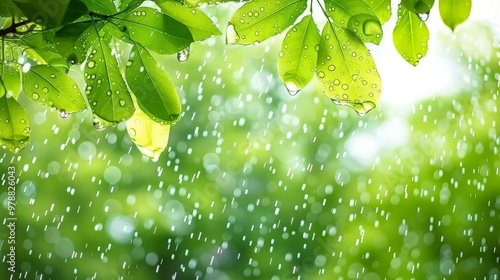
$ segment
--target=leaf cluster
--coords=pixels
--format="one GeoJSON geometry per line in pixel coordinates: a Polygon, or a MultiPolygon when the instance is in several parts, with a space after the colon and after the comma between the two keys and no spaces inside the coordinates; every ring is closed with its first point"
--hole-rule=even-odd
{"type": "MultiPolygon", "coordinates": [[[[291,95],[295,95],[316,76],[322,90],[335,104],[351,106],[361,116],[376,107],[381,94],[381,80],[367,44],[379,44],[383,36],[382,26],[391,16],[391,0],[257,0],[249,1],[227,0],[103,0],[47,0],[4,0],[0,6],[0,144],[15,153],[28,145],[30,137],[29,116],[17,100],[21,93],[34,102],[57,109],[63,118],[87,109],[92,110],[94,127],[100,129],[126,121],[130,136],[145,155],[156,159],[166,146],[170,126],[182,116],[181,103],[175,88],[155,57],[176,54],[181,63],[189,57],[191,43],[222,34],[209,17],[200,9],[200,5],[217,4],[228,2],[245,2],[232,16],[226,30],[226,41],[230,44],[255,45],[286,30],[278,60],[278,74],[291,95]],[[84,86],[80,85],[74,80],[75,72],[83,75],[84,86]],[[320,32],[318,28],[318,14],[327,21],[320,32]],[[319,13],[313,12],[313,8],[320,9],[319,13]]],[[[425,21],[435,0],[401,0],[397,14],[398,18],[393,33],[394,45],[403,58],[414,66],[426,55],[429,33],[425,21]]],[[[472,1],[440,0],[439,9],[443,21],[453,30],[468,17],[472,1]]]]}
{"type": "Polygon", "coordinates": [[[208,16],[195,5],[213,1],[189,1],[185,4],[177,1],[151,1],[135,0],[115,1],[77,0],[65,1],[26,1],[8,0],[0,5],[1,64],[0,113],[0,144],[14,152],[18,152],[29,143],[30,131],[29,118],[17,99],[21,93],[31,100],[58,110],[62,118],[68,118],[70,114],[88,109],[92,111],[94,125],[98,130],[127,120],[131,137],[145,154],[154,158],[165,148],[170,125],[176,122],[181,116],[181,103],[175,88],[162,67],[157,62],[155,56],[177,54],[181,63],[189,57],[190,44],[221,33],[208,16]],[[71,71],[83,69],[84,87],[78,86],[71,71]],[[139,130],[136,126],[142,123],[151,124],[140,127],[140,135],[133,132],[139,130]]]}
{"type": "MultiPolygon", "coordinates": [[[[295,95],[308,84],[316,76],[324,93],[336,104],[350,106],[361,116],[376,107],[381,93],[381,80],[374,61],[366,45],[367,43],[379,44],[383,36],[382,25],[391,18],[391,0],[304,0],[278,1],[255,0],[244,5],[233,14],[227,30],[227,43],[248,45],[257,44],[279,33],[286,31],[282,44],[278,62],[279,76],[291,95],[295,95]],[[326,23],[320,34],[317,14],[323,14],[326,23]],[[313,7],[319,7],[320,13],[313,12],[313,7]]],[[[394,45],[403,58],[415,67],[426,54],[429,32],[425,23],[435,0],[402,0],[397,13],[398,19],[393,32],[394,45]]],[[[469,16],[471,1],[442,0],[439,7],[443,20],[452,30],[469,16]]]]}

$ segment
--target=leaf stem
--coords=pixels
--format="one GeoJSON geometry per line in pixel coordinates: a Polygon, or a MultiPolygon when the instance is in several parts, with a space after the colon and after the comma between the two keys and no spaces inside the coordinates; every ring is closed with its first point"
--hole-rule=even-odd
{"type": "MultiPolygon", "coordinates": [[[[5,39],[2,35],[1,40],[1,62],[0,60],[1,68],[0,83],[2,87],[4,90],[4,94],[8,93],[7,92],[7,89],[5,85],[4,84],[3,78],[4,76],[4,72],[5,54],[5,39]]],[[[1,98],[3,96],[1,95],[0,95],[1,98]]]]}
{"type": "Polygon", "coordinates": [[[334,19],[331,19],[326,10],[322,5],[319,0],[316,0],[316,1],[321,9],[324,15],[327,20],[327,22],[332,28],[333,30],[333,24],[332,20],[334,19]]]}
{"type": "Polygon", "coordinates": [[[1,62],[0,60],[1,66],[1,77],[4,77],[4,71],[5,55],[5,39],[2,35],[1,40],[2,40],[1,51],[1,62]]]}

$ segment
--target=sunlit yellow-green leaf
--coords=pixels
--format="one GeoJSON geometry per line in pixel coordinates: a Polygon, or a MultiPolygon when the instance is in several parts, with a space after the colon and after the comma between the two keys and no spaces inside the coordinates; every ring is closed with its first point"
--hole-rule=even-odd
{"type": "Polygon", "coordinates": [[[180,3],[173,1],[166,1],[162,3],[157,3],[164,13],[183,24],[188,28],[191,33],[194,40],[197,41],[201,41],[206,39],[214,35],[220,35],[222,34],[212,21],[204,12],[197,8],[191,8],[180,3]]]}
{"type": "Polygon", "coordinates": [[[152,120],[139,109],[136,109],[132,117],[126,121],[127,130],[130,137],[135,144],[144,156],[151,158],[153,161],[157,161],[159,157],[166,147],[168,142],[170,128],[170,124],[161,124],[152,120]]]}
{"type": "Polygon", "coordinates": [[[337,24],[342,27],[348,29],[354,33],[364,42],[379,44],[381,39],[382,39],[383,33],[379,19],[369,6],[361,0],[325,0],[326,11],[337,24]]]}
{"type": "Polygon", "coordinates": [[[399,5],[398,14],[398,19],[395,27],[393,31],[393,41],[396,48],[400,55],[407,61],[414,66],[418,65],[419,61],[427,54],[428,48],[429,31],[425,23],[415,14],[409,11],[401,5],[399,5]]]}
{"type": "Polygon", "coordinates": [[[154,0],[157,4],[162,3],[168,1],[173,1],[181,3],[190,7],[194,7],[199,6],[206,4],[211,5],[216,5],[231,2],[237,2],[235,3],[242,2],[248,2],[252,0],[154,0]]]}
{"type": "Polygon", "coordinates": [[[440,15],[444,23],[453,31],[454,31],[456,27],[465,21],[469,17],[471,9],[472,4],[472,0],[439,0],[439,7],[440,15]]]}
{"type": "Polygon", "coordinates": [[[322,32],[318,56],[317,71],[317,76],[322,89],[332,100],[335,104],[351,106],[361,117],[377,106],[381,92],[381,80],[371,55],[367,48],[355,34],[350,31],[339,26],[327,23],[322,32]]]}
{"type": "MultiPolygon", "coordinates": [[[[17,153],[28,145],[30,140],[30,129],[29,118],[23,107],[13,98],[3,92],[0,96],[0,145],[5,148],[14,153],[17,153]]],[[[4,91],[4,88],[0,86],[0,92],[4,91]]]]}
{"type": "Polygon", "coordinates": [[[392,14],[391,4],[391,0],[364,0],[364,1],[373,11],[377,16],[381,24],[383,24],[389,20],[392,14]]]}
{"type": "Polygon", "coordinates": [[[86,109],[86,102],[75,81],[68,75],[49,65],[37,65],[31,67],[30,70],[23,75],[23,87],[25,95],[33,101],[53,107],[62,112],[69,113],[77,112],[86,109]]]}
{"type": "Polygon", "coordinates": [[[288,31],[282,43],[280,55],[278,61],[278,72],[281,79],[291,95],[295,95],[300,90],[307,85],[314,75],[317,59],[317,48],[320,42],[320,35],[312,16],[308,15],[288,31]]]}
{"type": "Polygon", "coordinates": [[[236,10],[227,26],[226,42],[229,44],[240,44],[244,45],[253,44],[257,44],[283,31],[295,22],[296,19],[303,13],[307,6],[308,0],[275,0],[271,1],[265,0],[255,0],[245,4],[237,10],[236,10]]]}

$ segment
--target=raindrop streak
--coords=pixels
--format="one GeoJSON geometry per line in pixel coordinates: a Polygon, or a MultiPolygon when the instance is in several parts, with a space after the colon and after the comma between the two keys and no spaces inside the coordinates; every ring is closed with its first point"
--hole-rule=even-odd
{"type": "Polygon", "coordinates": [[[421,19],[419,20],[421,20],[425,22],[426,21],[430,18],[429,17],[430,12],[425,12],[427,13],[420,13],[416,15],[421,19]]]}
{"type": "Polygon", "coordinates": [[[182,63],[186,62],[189,57],[190,53],[190,46],[189,46],[184,49],[178,52],[177,53],[177,60],[182,63]]]}
{"type": "Polygon", "coordinates": [[[65,109],[61,109],[59,114],[61,118],[65,119],[69,117],[70,115],[70,113],[66,112],[66,111],[65,109]]]}
{"type": "Polygon", "coordinates": [[[229,23],[227,27],[226,34],[226,43],[229,44],[234,44],[238,42],[240,38],[234,27],[235,26],[231,23],[229,23]]]}

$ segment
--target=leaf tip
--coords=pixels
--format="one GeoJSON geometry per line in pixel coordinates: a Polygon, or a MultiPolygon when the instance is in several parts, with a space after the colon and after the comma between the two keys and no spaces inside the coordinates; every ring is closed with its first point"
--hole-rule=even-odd
{"type": "Polygon", "coordinates": [[[233,24],[230,22],[229,21],[226,31],[226,44],[235,44],[241,39],[235,29],[234,24],[233,24]]]}

